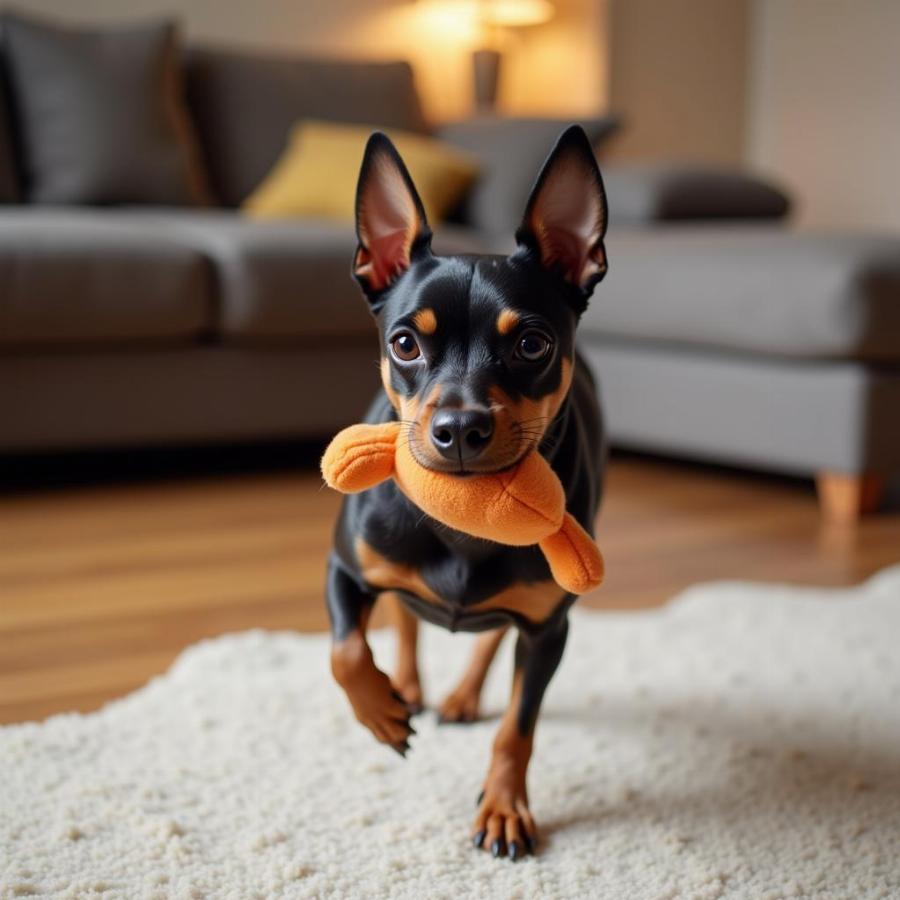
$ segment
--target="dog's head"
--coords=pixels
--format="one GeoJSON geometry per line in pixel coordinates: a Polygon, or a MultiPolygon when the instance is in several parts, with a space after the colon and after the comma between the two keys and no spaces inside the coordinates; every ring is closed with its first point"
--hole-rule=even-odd
{"type": "Polygon", "coordinates": [[[511,467],[530,450],[539,446],[567,396],[573,372],[575,327],[595,285],[607,271],[603,241],[608,213],[602,181],[590,143],[581,128],[574,126],[563,133],[539,175],[516,234],[517,248],[510,256],[437,257],[431,251],[431,232],[419,197],[403,161],[387,137],[377,132],[368,141],[360,174],[356,206],[358,246],[353,270],[376,316],[381,336],[381,378],[417,461],[427,468],[461,475],[499,471],[511,467]]]}

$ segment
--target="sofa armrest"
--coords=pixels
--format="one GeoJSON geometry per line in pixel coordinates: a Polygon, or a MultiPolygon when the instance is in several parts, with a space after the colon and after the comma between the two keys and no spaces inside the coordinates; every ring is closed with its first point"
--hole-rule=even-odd
{"type": "Polygon", "coordinates": [[[777,186],[742,171],[689,165],[661,164],[637,166],[610,166],[602,168],[612,224],[639,224],[666,221],[708,219],[778,219],[786,215],[790,207],[789,196],[777,186]]]}

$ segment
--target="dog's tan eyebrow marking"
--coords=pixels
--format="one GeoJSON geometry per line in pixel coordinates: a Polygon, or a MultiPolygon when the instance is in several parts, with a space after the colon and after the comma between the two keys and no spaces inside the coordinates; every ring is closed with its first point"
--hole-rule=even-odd
{"type": "Polygon", "coordinates": [[[509,334],[516,326],[520,320],[519,314],[515,311],[505,307],[498,315],[496,325],[497,331],[502,335],[509,334]]]}
{"type": "Polygon", "coordinates": [[[413,316],[413,321],[418,331],[423,334],[430,335],[434,334],[437,328],[437,321],[436,316],[433,310],[429,308],[424,308],[417,311],[413,316]]]}

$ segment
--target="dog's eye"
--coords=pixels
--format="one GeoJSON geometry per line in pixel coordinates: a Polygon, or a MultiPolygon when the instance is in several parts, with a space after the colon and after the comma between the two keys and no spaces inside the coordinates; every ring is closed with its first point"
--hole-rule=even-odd
{"type": "Polygon", "coordinates": [[[391,349],[394,356],[400,361],[407,362],[417,359],[421,354],[419,346],[415,338],[411,332],[406,331],[398,334],[391,340],[391,349]]]}
{"type": "Polygon", "coordinates": [[[540,332],[532,330],[526,332],[520,337],[515,351],[516,357],[527,362],[536,362],[545,358],[549,353],[552,347],[552,343],[548,337],[540,332]]]}

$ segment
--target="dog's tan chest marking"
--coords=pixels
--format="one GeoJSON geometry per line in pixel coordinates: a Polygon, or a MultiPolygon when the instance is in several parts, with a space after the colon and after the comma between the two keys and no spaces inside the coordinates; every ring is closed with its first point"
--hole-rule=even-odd
{"type": "Polygon", "coordinates": [[[441,604],[441,599],[426,583],[420,574],[414,567],[387,559],[361,538],[355,540],[355,550],[358,563],[364,579],[371,585],[388,590],[401,590],[415,595],[426,601],[441,604]]]}
{"type": "MultiPolygon", "coordinates": [[[[378,552],[361,537],[355,540],[355,552],[362,576],[369,585],[386,590],[398,590],[410,593],[427,602],[445,606],[449,605],[427,584],[421,574],[412,566],[390,560],[378,552]]],[[[487,599],[465,607],[467,613],[506,611],[517,614],[536,624],[542,622],[552,614],[564,596],[562,589],[551,580],[528,583],[515,583],[487,599]]]]}
{"type": "Polygon", "coordinates": [[[516,613],[536,624],[545,621],[558,606],[564,595],[562,589],[552,580],[528,583],[522,582],[511,585],[495,595],[468,608],[473,612],[502,610],[516,613]]]}

